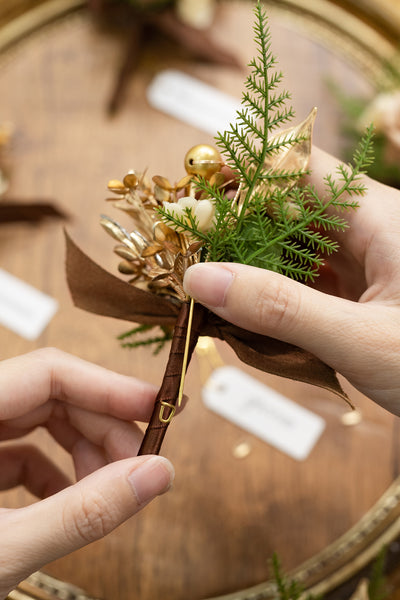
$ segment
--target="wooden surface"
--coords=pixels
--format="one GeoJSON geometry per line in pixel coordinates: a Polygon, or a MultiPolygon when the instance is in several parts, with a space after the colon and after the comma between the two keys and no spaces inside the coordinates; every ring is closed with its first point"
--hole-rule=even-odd
{"type": "MultiPolygon", "coordinates": [[[[308,459],[299,463],[207,411],[201,401],[202,380],[196,358],[189,367],[186,391],[191,398],[186,410],[170,426],[162,452],[176,465],[175,488],[105,539],[46,567],[47,572],[82,587],[95,596],[115,600],[132,599],[195,600],[227,593],[259,583],[268,577],[268,562],[273,551],[278,551],[286,570],[294,567],[340,536],[368,510],[398,474],[398,424],[395,418],[346,386],[355,404],[363,411],[363,421],[357,427],[345,427],[340,420],[347,406],[321,390],[268,376],[246,368],[252,375],[326,418],[327,428],[308,459]],[[243,440],[251,445],[250,455],[239,461],[232,450],[243,440]]],[[[0,119],[14,122],[16,130],[11,152],[13,171],[9,197],[24,199],[38,197],[53,199],[71,215],[68,231],[94,259],[115,272],[113,245],[97,223],[100,212],[119,218],[105,202],[107,180],[122,177],[129,168],[149,169],[149,173],[168,176],[172,181],[183,174],[183,156],[193,144],[212,141],[210,136],[148,108],[144,92],[154,73],[167,65],[178,68],[239,97],[244,73],[193,63],[170,43],[160,40],[145,52],[137,76],[131,82],[124,108],[113,121],[105,118],[104,106],[110,90],[112,74],[123,48],[116,39],[97,33],[85,12],[79,12],[34,34],[0,58],[1,80],[0,119]]],[[[0,227],[0,266],[59,300],[59,311],[41,338],[32,343],[0,327],[0,354],[3,359],[49,344],[120,372],[160,382],[167,354],[152,357],[148,350],[123,351],[114,338],[129,326],[125,323],[84,313],[72,306],[64,277],[64,244],[61,225],[49,223],[35,229],[24,225],[0,227]]],[[[349,89],[368,93],[368,85],[341,60],[311,40],[306,30],[298,31],[275,11],[271,18],[274,50],[279,57],[300,120],[314,104],[319,107],[315,136],[316,143],[335,154],[340,150],[337,108],[326,87],[326,77],[333,77],[349,89]]],[[[247,62],[253,53],[250,4],[229,3],[222,7],[212,33],[247,62]]],[[[30,436],[71,474],[70,458],[41,430],[30,436]]],[[[15,507],[33,500],[23,489],[1,494],[1,506],[15,507]]],[[[240,364],[226,346],[218,346],[226,364],[240,364]]]]}

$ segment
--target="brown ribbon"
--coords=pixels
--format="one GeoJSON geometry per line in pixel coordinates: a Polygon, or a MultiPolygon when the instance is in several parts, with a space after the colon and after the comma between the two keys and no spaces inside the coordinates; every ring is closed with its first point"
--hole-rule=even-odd
{"type": "Polygon", "coordinates": [[[47,202],[35,202],[28,203],[5,201],[0,201],[0,224],[15,222],[20,222],[37,223],[46,218],[57,218],[64,219],[66,218],[66,214],[52,204],[47,202]]]}
{"type": "MultiPolygon", "coordinates": [[[[154,294],[137,288],[107,272],[88,257],[66,233],[67,251],[67,278],[72,297],[76,306],[94,313],[143,324],[164,325],[175,325],[182,304],[168,297],[154,294]]],[[[247,331],[223,320],[199,305],[195,305],[196,324],[191,340],[194,345],[198,335],[205,335],[223,340],[229,344],[243,362],[260,370],[276,375],[315,385],[330,391],[349,402],[348,397],[342,389],[334,370],[315,356],[305,350],[278,340],[247,331]]],[[[159,446],[159,439],[153,445],[146,442],[146,453],[159,446]]],[[[165,397],[157,397],[155,415],[159,415],[159,404],[165,397]]],[[[177,358],[171,358],[172,363],[166,367],[176,370],[177,358]]],[[[168,390],[168,398],[175,398],[175,387],[173,391],[168,390]]],[[[154,435],[164,437],[166,431],[154,435]]],[[[183,323],[179,320],[178,327],[183,323]]]]}
{"type": "MultiPolygon", "coordinates": [[[[158,454],[171,418],[175,411],[183,368],[183,360],[185,351],[189,310],[189,302],[184,302],[181,307],[175,327],[168,360],[161,386],[156,399],[154,409],[149,424],[147,428],[138,454],[158,454]]],[[[195,304],[188,348],[187,361],[188,365],[198,340],[207,311],[202,305],[195,304]]]]}

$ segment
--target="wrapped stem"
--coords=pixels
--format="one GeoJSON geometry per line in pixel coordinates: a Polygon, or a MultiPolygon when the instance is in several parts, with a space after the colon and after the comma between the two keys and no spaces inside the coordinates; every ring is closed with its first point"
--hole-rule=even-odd
{"type": "MultiPolygon", "coordinates": [[[[144,436],[138,455],[151,454],[158,454],[171,418],[175,411],[176,403],[178,399],[182,373],[184,366],[185,349],[190,308],[189,302],[184,302],[181,307],[175,327],[169,356],[162,383],[156,399],[152,415],[144,436]]],[[[204,307],[196,303],[194,307],[192,323],[189,340],[186,367],[189,363],[197,342],[207,312],[204,307]]]]}

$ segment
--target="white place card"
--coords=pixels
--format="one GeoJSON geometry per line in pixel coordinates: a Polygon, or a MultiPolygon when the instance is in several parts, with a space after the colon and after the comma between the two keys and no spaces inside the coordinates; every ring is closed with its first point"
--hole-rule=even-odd
{"type": "Polygon", "coordinates": [[[21,336],[29,340],[34,340],[40,335],[58,309],[58,304],[56,300],[33,287],[5,271],[0,268],[0,323],[21,336]]]}
{"type": "Polygon", "coordinates": [[[207,407],[233,423],[258,437],[297,460],[302,460],[306,459],[325,428],[325,421],[319,416],[304,408],[236,368],[231,366],[224,366],[214,371],[203,389],[203,401],[207,407]]]}
{"type": "Polygon", "coordinates": [[[217,132],[226,130],[230,123],[236,121],[236,113],[240,106],[240,102],[235,98],[195,78],[177,70],[169,69],[160,72],[153,80],[147,90],[147,98],[150,105],[155,108],[186,123],[204,131],[214,136],[217,132]]]}

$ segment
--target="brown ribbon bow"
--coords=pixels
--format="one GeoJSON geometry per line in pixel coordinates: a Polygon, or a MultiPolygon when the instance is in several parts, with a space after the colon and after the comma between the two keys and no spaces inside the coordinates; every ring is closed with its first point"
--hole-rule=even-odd
{"type": "MultiPolygon", "coordinates": [[[[185,334],[185,321],[189,304],[141,290],[109,273],[89,258],[66,233],[67,251],[67,278],[72,297],[76,306],[90,312],[142,324],[159,325],[175,325],[179,330],[175,334],[163,382],[156,400],[154,411],[143,441],[139,454],[158,453],[168,424],[160,420],[160,410],[170,410],[176,401],[182,367],[182,357],[185,334]]],[[[318,386],[334,393],[349,402],[349,399],[341,387],[334,370],[309,352],[287,343],[242,329],[218,317],[197,303],[195,307],[189,351],[189,358],[195,347],[199,335],[217,338],[227,342],[243,362],[265,372],[318,386]]]]}

